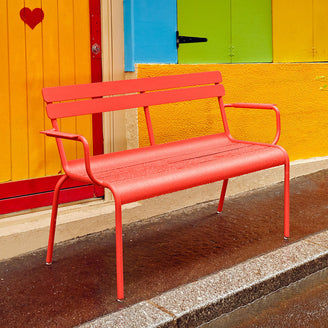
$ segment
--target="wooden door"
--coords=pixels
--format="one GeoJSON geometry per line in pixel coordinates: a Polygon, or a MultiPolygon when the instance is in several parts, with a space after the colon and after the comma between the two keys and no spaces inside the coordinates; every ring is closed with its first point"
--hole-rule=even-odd
{"type": "MultiPolygon", "coordinates": [[[[96,15],[100,24],[99,0],[80,0],[1,0],[0,5],[0,33],[2,52],[0,63],[2,74],[0,81],[0,110],[2,137],[2,154],[0,162],[0,214],[34,207],[45,206],[51,203],[53,187],[58,178],[61,168],[55,141],[40,135],[40,131],[51,127],[50,122],[46,115],[41,93],[43,87],[92,82],[102,78],[98,68],[95,75],[91,75],[91,65],[97,63],[97,59],[100,55],[100,48],[91,55],[90,33],[93,44],[95,40],[91,30],[95,28],[96,15]]],[[[61,120],[61,130],[85,134],[91,145],[99,142],[93,138],[93,129],[98,131],[97,139],[101,130],[101,123],[98,116],[95,121],[91,116],[61,120]]],[[[66,185],[61,201],[70,201],[94,196],[93,186],[81,186],[73,192],[67,188],[79,186],[75,183],[66,185]]],[[[66,142],[67,151],[71,159],[82,157],[82,149],[73,143],[66,142]]],[[[99,33],[96,37],[99,45],[100,27],[98,25],[99,33]]],[[[100,147],[96,152],[102,152],[100,147]]]]}
{"type": "Polygon", "coordinates": [[[178,16],[178,30],[180,35],[199,37],[205,37],[209,40],[205,43],[200,43],[180,44],[178,52],[178,63],[238,63],[261,62],[272,62],[272,45],[271,0],[251,0],[247,1],[241,0],[205,0],[201,1],[195,0],[177,0],[178,16]]]}

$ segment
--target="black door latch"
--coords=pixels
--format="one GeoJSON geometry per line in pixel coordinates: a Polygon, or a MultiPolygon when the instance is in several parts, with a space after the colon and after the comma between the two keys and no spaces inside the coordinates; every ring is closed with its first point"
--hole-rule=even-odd
{"type": "Polygon", "coordinates": [[[176,44],[177,48],[179,48],[179,44],[182,43],[194,43],[203,42],[207,42],[207,38],[199,37],[181,36],[180,37],[178,30],[176,33],[176,44]]]}

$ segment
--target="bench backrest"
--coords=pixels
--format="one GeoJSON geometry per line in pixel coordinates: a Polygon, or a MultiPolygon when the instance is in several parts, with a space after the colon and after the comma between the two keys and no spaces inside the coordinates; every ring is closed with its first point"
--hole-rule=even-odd
{"type": "Polygon", "coordinates": [[[155,144],[148,109],[149,106],[165,104],[200,99],[216,97],[219,99],[224,126],[226,119],[223,110],[223,105],[221,97],[225,94],[223,86],[219,84],[222,80],[221,73],[217,71],[206,72],[176,75],[118,81],[102,82],[96,83],[44,88],[42,91],[44,99],[47,104],[47,113],[49,118],[53,121],[60,118],[105,112],[140,107],[144,107],[145,111],[149,135],[151,144],[155,144]]]}

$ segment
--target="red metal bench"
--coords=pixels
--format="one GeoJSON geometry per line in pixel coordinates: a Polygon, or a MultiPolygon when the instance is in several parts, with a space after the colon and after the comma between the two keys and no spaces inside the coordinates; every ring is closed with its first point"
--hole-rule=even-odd
{"type": "Polygon", "coordinates": [[[247,104],[243,103],[224,105],[222,98],[224,91],[220,72],[197,73],[129,80],[47,88],[43,89],[43,97],[47,104],[47,113],[52,122],[53,129],[41,132],[56,139],[65,175],[60,178],[55,188],[47,256],[46,263],[51,264],[53,249],[59,191],[64,181],[69,178],[105,187],[112,192],[115,202],[117,286],[117,299],[124,299],[123,282],[122,212],[120,205],[213,182],[223,180],[218,212],[222,211],[228,179],[233,177],[277,166],[284,165],[285,173],[284,195],[285,199],[284,222],[284,237],[289,238],[289,159],[285,150],[276,144],[280,135],[280,115],[276,106],[268,104],[247,104]],[[138,107],[144,107],[151,146],[142,148],[94,156],[90,156],[88,142],[82,135],[60,132],[57,119],[88,114],[120,110],[138,107]],[[155,144],[148,106],[195,100],[205,98],[218,98],[218,113],[221,113],[224,129],[222,133],[162,144],[155,144]],[[276,134],[272,144],[234,140],[230,134],[224,107],[231,107],[274,110],[276,115],[276,134]],[[75,160],[67,160],[61,139],[66,139],[81,142],[84,150],[84,158],[75,160]]]}

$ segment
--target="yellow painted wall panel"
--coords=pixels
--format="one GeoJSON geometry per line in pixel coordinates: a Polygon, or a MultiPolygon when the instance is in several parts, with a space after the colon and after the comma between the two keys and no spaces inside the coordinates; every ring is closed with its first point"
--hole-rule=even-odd
{"type": "Polygon", "coordinates": [[[314,61],[328,61],[328,26],[327,22],[328,12],[328,0],[313,0],[313,33],[314,55],[314,61]]]}
{"type": "Polygon", "coordinates": [[[23,0],[17,0],[15,1],[8,1],[8,27],[10,75],[10,97],[11,119],[12,174],[12,179],[15,180],[26,179],[29,177],[28,170],[29,163],[28,156],[28,140],[27,117],[27,95],[26,72],[26,54],[25,25],[19,15],[20,10],[24,7],[25,1],[23,0]]]}
{"type": "Polygon", "coordinates": [[[10,110],[9,87],[9,68],[8,45],[8,24],[7,1],[0,1],[0,34],[1,46],[2,52],[0,58],[1,75],[0,82],[0,90],[1,94],[0,99],[0,131],[2,131],[1,136],[1,146],[0,169],[0,181],[9,181],[11,177],[11,152],[10,148],[11,144],[10,139],[11,134],[10,127],[10,110]]]}
{"type": "MultiPolygon", "coordinates": [[[[304,159],[323,156],[328,156],[328,92],[321,91],[320,86],[325,83],[315,78],[321,75],[328,76],[328,63],[295,63],[293,64],[253,64],[181,65],[138,65],[138,77],[155,76],[213,70],[218,70],[222,72],[226,95],[224,99],[224,103],[235,102],[252,102],[273,103],[277,104],[281,114],[282,133],[279,144],[287,150],[291,160],[304,159]]],[[[204,111],[199,110],[198,105],[187,109],[193,112],[190,116],[195,120],[201,122],[198,128],[188,120],[183,119],[177,114],[171,113],[172,117],[166,120],[159,118],[159,111],[152,111],[152,119],[160,121],[162,125],[157,125],[154,132],[158,142],[162,142],[181,139],[202,134],[209,134],[219,130],[216,120],[204,122],[204,111]],[[171,122],[175,124],[174,130],[171,122]]],[[[269,142],[274,138],[275,124],[273,118],[268,111],[257,111],[227,109],[227,113],[231,131],[234,137],[269,142]]],[[[139,138],[140,146],[148,145],[147,132],[142,111],[139,111],[139,138]]]]}
{"type": "MultiPolygon", "coordinates": [[[[45,158],[44,139],[40,134],[40,128],[44,128],[44,116],[43,101],[41,93],[43,86],[43,72],[42,61],[43,57],[42,48],[42,29],[41,24],[37,24],[32,30],[29,26],[25,25],[26,41],[26,69],[27,91],[28,137],[29,169],[29,177],[41,177],[45,175],[45,158]]],[[[25,0],[25,6],[29,8],[41,8],[41,0],[25,0]]]]}
{"type": "Polygon", "coordinates": [[[300,0],[296,1],[276,0],[272,0],[272,7],[273,41],[273,62],[313,62],[313,42],[312,27],[313,25],[312,0],[300,0]]]}

